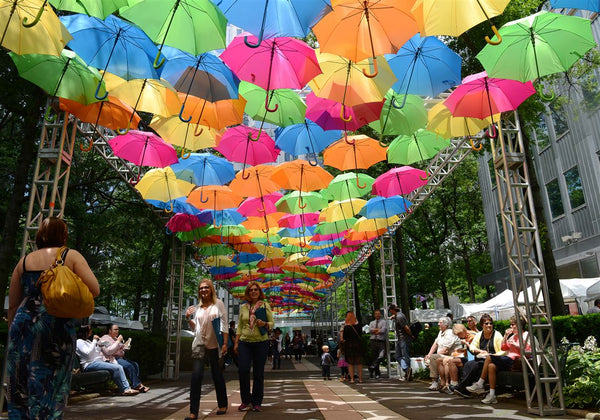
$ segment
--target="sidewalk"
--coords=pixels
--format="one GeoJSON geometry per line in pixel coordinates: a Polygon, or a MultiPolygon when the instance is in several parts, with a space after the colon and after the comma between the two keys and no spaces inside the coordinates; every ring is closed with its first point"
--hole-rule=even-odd
{"type": "MultiPolygon", "coordinates": [[[[511,419],[539,418],[527,413],[525,402],[521,399],[500,395],[498,405],[486,406],[476,399],[466,399],[427,390],[428,383],[417,381],[406,383],[391,379],[370,380],[365,368],[362,384],[351,385],[336,378],[330,381],[322,381],[317,358],[313,356],[298,362],[283,360],[281,370],[272,371],[269,363],[265,370],[265,395],[262,412],[237,412],[237,406],[241,403],[236,369],[232,366],[225,371],[229,399],[229,409],[226,415],[219,416],[220,419],[281,419],[287,417],[300,420],[317,419],[331,420],[388,419],[488,419],[492,418],[511,419]]],[[[65,412],[64,420],[124,419],[183,420],[189,413],[189,373],[183,373],[178,381],[162,381],[146,382],[152,388],[148,393],[130,397],[106,395],[88,399],[83,396],[73,399],[65,412]]],[[[216,418],[216,400],[208,369],[205,374],[206,383],[203,387],[199,418],[216,418]]],[[[552,419],[571,419],[582,418],[567,415],[552,419]]],[[[336,367],[332,374],[339,374],[336,367]]]]}

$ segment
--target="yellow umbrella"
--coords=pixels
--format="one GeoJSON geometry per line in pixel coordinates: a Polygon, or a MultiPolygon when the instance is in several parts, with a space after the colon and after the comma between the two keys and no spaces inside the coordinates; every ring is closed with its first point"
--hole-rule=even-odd
{"type": "Polygon", "coordinates": [[[50,5],[40,0],[15,0],[9,1],[3,0],[0,4],[0,29],[2,33],[0,44],[4,47],[20,55],[29,54],[41,54],[59,56],[67,43],[73,39],[66,28],[60,21],[50,5]]]}
{"type": "Polygon", "coordinates": [[[400,218],[396,215],[389,218],[382,218],[368,219],[364,217],[359,218],[356,222],[352,228],[358,232],[362,232],[377,231],[388,227],[396,223],[400,218]]]}
{"type": "Polygon", "coordinates": [[[340,201],[333,201],[319,213],[319,222],[333,222],[350,218],[357,214],[368,201],[354,197],[349,199],[340,201]]]}
{"type": "Polygon", "coordinates": [[[232,267],[236,265],[233,261],[230,260],[227,256],[223,255],[218,255],[214,256],[211,256],[204,259],[203,261],[205,264],[217,267],[232,267]]]}
{"type": "Polygon", "coordinates": [[[296,253],[289,255],[286,259],[284,263],[285,265],[292,264],[301,264],[309,260],[309,257],[305,255],[302,255],[302,253],[296,253]]]}
{"type": "Polygon", "coordinates": [[[191,150],[197,150],[216,146],[218,137],[220,137],[221,133],[207,127],[200,126],[200,129],[193,124],[182,122],[177,114],[169,117],[154,116],[149,126],[156,131],[163,139],[174,145],[191,150]]]}
{"type": "Polygon", "coordinates": [[[467,136],[471,136],[476,134],[492,123],[492,119],[496,121],[500,120],[500,114],[497,114],[492,117],[488,117],[484,119],[480,119],[468,117],[456,117],[452,115],[450,111],[444,103],[441,102],[432,107],[428,114],[428,119],[427,130],[434,132],[445,138],[467,136]]]}
{"type": "MultiPolygon", "coordinates": [[[[370,66],[369,60],[354,62],[338,55],[318,52],[317,57],[323,73],[315,77],[309,84],[314,93],[318,96],[339,102],[343,105],[354,106],[369,102],[381,102],[389,89],[397,80],[389,65],[383,56],[376,57],[378,64],[378,74],[374,77],[365,77],[362,71],[369,72],[370,66]]],[[[344,106],[340,112],[344,115],[344,106]]]]}
{"type": "Polygon", "coordinates": [[[255,245],[258,250],[260,254],[264,255],[265,258],[283,258],[285,255],[281,248],[270,246],[266,244],[256,243],[255,244],[255,245]]]}
{"type": "Polygon", "coordinates": [[[149,170],[135,186],[145,200],[155,200],[163,202],[168,202],[176,198],[186,196],[191,192],[195,185],[185,181],[177,179],[173,171],[170,167],[149,170]]]}
{"type": "Polygon", "coordinates": [[[166,80],[152,79],[133,79],[128,81],[108,72],[104,72],[104,78],[106,89],[111,95],[115,96],[129,104],[137,111],[142,111],[166,117],[173,115],[178,114],[181,107],[181,103],[174,88],[166,80]]]}

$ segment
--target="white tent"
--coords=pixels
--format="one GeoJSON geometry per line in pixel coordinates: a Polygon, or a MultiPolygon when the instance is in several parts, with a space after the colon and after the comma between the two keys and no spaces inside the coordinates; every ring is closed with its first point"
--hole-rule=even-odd
{"type": "MultiPolygon", "coordinates": [[[[592,301],[600,296],[600,278],[575,278],[571,279],[561,279],[560,282],[561,291],[566,304],[573,302],[576,303],[581,313],[585,314],[590,306],[594,303],[592,301]]],[[[523,293],[520,293],[518,299],[519,304],[524,303],[524,297],[523,293]]],[[[531,289],[528,289],[528,296],[530,301],[532,298],[532,294],[531,289]]]]}
{"type": "Polygon", "coordinates": [[[455,313],[455,318],[464,318],[470,315],[474,316],[478,318],[485,313],[489,314],[496,320],[500,320],[509,319],[514,313],[514,307],[512,291],[507,289],[502,292],[488,301],[481,303],[464,303],[457,306],[455,313]]]}

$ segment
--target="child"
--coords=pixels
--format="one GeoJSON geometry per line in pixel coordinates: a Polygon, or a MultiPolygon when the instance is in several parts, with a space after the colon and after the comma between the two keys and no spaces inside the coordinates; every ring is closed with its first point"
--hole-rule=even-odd
{"type": "Polygon", "coordinates": [[[323,352],[321,357],[321,361],[322,371],[323,380],[330,380],[330,372],[331,366],[334,362],[333,358],[329,353],[329,348],[327,345],[323,345],[322,348],[323,352]]]}
{"type": "Polygon", "coordinates": [[[348,368],[348,364],[345,360],[345,358],[344,353],[340,345],[338,349],[337,355],[338,359],[338,363],[337,366],[340,367],[341,371],[341,376],[340,381],[345,381],[349,379],[348,368]]]}

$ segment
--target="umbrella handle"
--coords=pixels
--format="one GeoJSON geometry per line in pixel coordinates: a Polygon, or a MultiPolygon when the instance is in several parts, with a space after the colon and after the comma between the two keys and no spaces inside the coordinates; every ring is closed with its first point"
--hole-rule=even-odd
{"type": "Polygon", "coordinates": [[[56,120],[57,116],[56,114],[52,114],[51,116],[51,107],[48,107],[44,115],[44,118],[47,122],[52,123],[56,120]]]}
{"type": "Polygon", "coordinates": [[[172,200],[170,203],[170,208],[166,208],[163,210],[167,213],[173,213],[174,209],[172,200]]]}
{"type": "Polygon", "coordinates": [[[383,133],[381,133],[378,142],[380,147],[385,148],[389,146],[385,143],[384,144],[383,137],[383,133]]]}
{"type": "Polygon", "coordinates": [[[358,174],[356,178],[356,183],[358,188],[362,189],[366,188],[367,183],[365,182],[362,186],[359,181],[358,174]]]}
{"type": "Polygon", "coordinates": [[[242,172],[242,179],[246,180],[250,178],[251,174],[249,173],[246,174],[245,169],[245,167],[242,172]]]}
{"type": "Polygon", "coordinates": [[[161,53],[160,49],[159,49],[153,63],[153,67],[156,69],[158,69],[163,66],[165,62],[165,58],[163,56],[161,59],[161,53]]]}
{"type": "Polygon", "coordinates": [[[131,126],[131,121],[129,121],[127,127],[124,129],[117,129],[117,133],[121,135],[125,134],[130,130],[131,126]]]}
{"type": "Polygon", "coordinates": [[[307,146],[306,148],[307,152],[307,160],[309,164],[309,165],[314,167],[318,166],[318,161],[316,155],[316,154],[310,152],[310,150],[307,146]],[[311,157],[314,156],[314,160],[311,160],[311,157]]]}
{"type": "Polygon", "coordinates": [[[198,137],[199,136],[203,133],[204,128],[199,125],[201,124],[197,124],[194,130],[194,136],[198,137]],[[198,129],[200,126],[201,128],[198,131],[198,129]]]}
{"type": "Polygon", "coordinates": [[[187,123],[191,121],[192,117],[191,114],[186,120],[183,116],[184,109],[185,107],[185,103],[183,103],[180,110],[179,114],[179,118],[181,122],[187,123]]]}
{"type": "Polygon", "coordinates": [[[356,141],[354,140],[348,140],[347,133],[348,132],[344,132],[344,139],[346,143],[346,144],[351,145],[355,145],[356,143],[356,141]]]}
{"type": "Polygon", "coordinates": [[[484,145],[480,142],[478,147],[476,147],[472,138],[469,138],[471,147],[472,150],[476,151],[480,151],[484,145]]]}
{"type": "Polygon", "coordinates": [[[423,178],[420,174],[419,177],[422,181],[427,181],[429,179],[430,175],[429,173],[425,172],[425,177],[423,178]]]}
{"type": "Polygon", "coordinates": [[[103,96],[99,96],[99,93],[102,86],[102,81],[100,81],[97,86],[94,94],[95,98],[99,101],[101,101],[107,98],[108,94],[108,91],[105,91],[105,93],[103,96]]]}
{"type": "MultiPolygon", "coordinates": [[[[262,128],[260,129],[259,130],[256,138],[253,138],[251,132],[248,132],[248,137],[250,140],[255,142],[258,141],[262,133],[262,128]]],[[[246,177],[245,179],[247,179],[246,177]]]]}
{"type": "Polygon", "coordinates": [[[555,99],[555,95],[556,96],[554,91],[551,91],[550,95],[546,95],[543,91],[543,88],[540,83],[537,83],[536,89],[539,97],[544,101],[549,102],[555,99]]]}
{"type": "Polygon", "coordinates": [[[84,149],[83,144],[80,144],[79,146],[81,151],[86,152],[88,152],[92,149],[93,145],[93,140],[94,139],[90,138],[89,145],[86,149],[85,147],[84,149]]]}
{"type": "Polygon", "coordinates": [[[171,229],[167,226],[165,226],[165,230],[167,235],[171,235],[173,233],[171,229]]]}
{"type": "Polygon", "coordinates": [[[191,156],[191,152],[186,152],[182,147],[180,158],[183,159],[187,159],[191,156]]]}
{"type": "Polygon", "coordinates": [[[262,232],[266,234],[268,234],[269,230],[268,226],[267,228],[263,229],[261,229],[262,232]]]}
{"type": "Polygon", "coordinates": [[[382,246],[382,242],[381,240],[377,240],[379,241],[375,242],[374,247],[376,250],[380,250],[382,246]]]}
{"type": "Polygon", "coordinates": [[[348,115],[348,117],[345,117],[345,105],[343,104],[341,104],[340,115],[341,120],[345,122],[350,122],[352,119],[352,115],[348,115]]]}
{"type": "Polygon", "coordinates": [[[402,104],[401,105],[397,105],[396,99],[394,95],[394,97],[392,97],[391,104],[394,108],[398,109],[402,109],[404,106],[406,102],[407,95],[405,93],[402,104]]]}
{"type": "Polygon", "coordinates": [[[485,134],[488,138],[492,139],[496,139],[498,136],[498,131],[495,125],[493,124],[491,124],[489,128],[486,130],[485,134]],[[490,130],[491,128],[491,132],[490,130]]]}
{"type": "Polygon", "coordinates": [[[213,226],[218,229],[222,228],[223,224],[223,222],[222,220],[220,225],[216,225],[216,219],[213,219],[213,226]]]}
{"type": "Polygon", "coordinates": [[[269,95],[267,90],[267,93],[265,101],[265,110],[272,113],[272,112],[276,112],[278,108],[278,103],[277,105],[276,103],[274,108],[269,108],[269,95]]]}
{"type": "Polygon", "coordinates": [[[362,71],[365,77],[366,76],[368,78],[373,78],[377,76],[378,74],[378,68],[377,59],[375,58],[373,58],[373,66],[374,72],[370,74],[367,73],[363,67],[363,69],[362,71]]]}
{"type": "Polygon", "coordinates": [[[44,1],[44,2],[38,11],[34,19],[31,23],[27,23],[28,19],[29,18],[25,17],[22,20],[22,25],[27,28],[29,28],[35,26],[39,21],[44,11],[47,1],[44,1]]]}
{"type": "Polygon", "coordinates": [[[493,24],[491,28],[493,32],[498,39],[497,41],[494,41],[487,36],[484,38],[487,43],[491,45],[499,45],[502,41],[502,37],[499,32],[495,26],[493,24]]]}
{"type": "Polygon", "coordinates": [[[202,191],[201,189],[200,194],[200,195],[199,199],[201,203],[207,203],[209,199],[209,197],[206,198],[206,200],[203,200],[202,191]]]}
{"type": "Polygon", "coordinates": [[[257,208],[257,211],[261,213],[265,213],[266,211],[264,204],[263,204],[262,208],[257,208]]]}
{"type": "Polygon", "coordinates": [[[307,203],[303,203],[302,198],[303,197],[299,196],[298,203],[298,207],[301,209],[305,209],[307,207],[307,203]]]}
{"type": "Polygon", "coordinates": [[[248,36],[245,36],[244,38],[244,42],[247,47],[252,48],[258,48],[260,45],[262,41],[263,33],[262,29],[258,37],[257,43],[255,44],[250,43],[250,41],[248,41],[248,36]]]}

